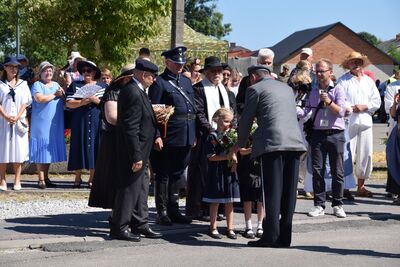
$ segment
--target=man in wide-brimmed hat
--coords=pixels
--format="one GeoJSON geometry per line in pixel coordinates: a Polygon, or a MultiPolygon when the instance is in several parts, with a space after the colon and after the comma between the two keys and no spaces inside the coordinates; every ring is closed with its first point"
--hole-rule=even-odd
{"type": "Polygon", "coordinates": [[[204,75],[204,79],[198,83],[194,85],[195,95],[195,99],[197,106],[197,120],[200,122],[198,132],[200,137],[196,146],[192,151],[191,161],[189,166],[188,175],[188,192],[186,210],[187,213],[194,217],[203,217],[208,214],[208,206],[201,202],[203,189],[205,184],[207,164],[207,159],[204,150],[207,137],[213,129],[216,130],[216,123],[212,121],[212,117],[217,110],[222,107],[231,108],[236,112],[236,102],[234,93],[228,90],[222,83],[223,77],[222,73],[227,64],[221,63],[219,59],[213,55],[205,59],[204,67],[199,71],[204,75]]]}
{"type": "Polygon", "coordinates": [[[351,151],[352,155],[356,160],[356,165],[355,174],[358,179],[358,183],[357,196],[362,197],[371,197],[372,193],[365,188],[365,180],[370,177],[372,170],[373,137],[372,124],[372,116],[376,110],[380,107],[381,101],[380,96],[374,81],[363,73],[364,68],[369,64],[368,58],[359,52],[353,51],[345,59],[342,64],[342,68],[350,70],[339,78],[337,86],[343,87],[346,93],[346,101],[352,107],[349,107],[350,116],[348,125],[351,151]]]}

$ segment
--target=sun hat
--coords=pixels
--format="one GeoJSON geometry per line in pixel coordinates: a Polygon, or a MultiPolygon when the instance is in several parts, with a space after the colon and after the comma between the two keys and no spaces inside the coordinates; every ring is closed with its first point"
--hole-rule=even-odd
{"type": "Polygon", "coordinates": [[[354,51],[352,51],[344,60],[342,64],[340,65],[345,69],[350,69],[349,64],[350,61],[356,59],[360,60],[364,63],[362,63],[362,67],[364,67],[368,65],[369,63],[367,56],[361,54],[361,53],[354,51]]]}
{"type": "Polygon", "coordinates": [[[54,67],[55,69],[54,65],[53,65],[47,61],[44,61],[40,63],[38,67],[39,71],[38,70],[39,75],[46,69],[50,67],[51,68],[52,68],[54,72],[54,67]]]}
{"type": "Polygon", "coordinates": [[[82,61],[78,62],[77,68],[78,72],[82,75],[82,70],[84,66],[87,66],[91,68],[96,71],[96,73],[94,77],[94,79],[99,79],[101,76],[101,71],[94,62],[84,59],[82,61]]]}

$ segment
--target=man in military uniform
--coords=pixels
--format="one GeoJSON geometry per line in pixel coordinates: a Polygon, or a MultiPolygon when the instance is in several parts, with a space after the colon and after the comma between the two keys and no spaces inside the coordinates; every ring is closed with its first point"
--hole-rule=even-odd
{"type": "Polygon", "coordinates": [[[152,153],[151,158],[151,163],[155,176],[155,195],[157,214],[157,223],[163,225],[170,225],[173,223],[181,223],[186,224],[191,223],[191,220],[179,212],[179,199],[180,179],[189,163],[190,153],[191,149],[195,142],[195,109],[194,92],[190,80],[181,74],[185,61],[185,55],[186,47],[181,46],[164,52],[161,55],[165,57],[165,61],[166,69],[156,80],[150,88],[148,94],[152,104],[159,104],[172,105],[174,108],[174,113],[170,118],[166,130],[159,128],[152,153]]]}

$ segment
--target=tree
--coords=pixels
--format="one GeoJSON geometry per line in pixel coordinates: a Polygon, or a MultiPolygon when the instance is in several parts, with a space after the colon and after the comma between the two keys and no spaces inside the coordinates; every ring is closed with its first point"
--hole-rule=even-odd
{"type": "Polygon", "coordinates": [[[396,62],[400,62],[400,49],[394,44],[392,44],[389,49],[387,53],[395,59],[398,61],[396,62]]]}
{"type": "Polygon", "coordinates": [[[216,11],[216,0],[185,0],[185,23],[195,30],[204,34],[208,36],[213,36],[219,39],[227,35],[232,31],[230,23],[222,24],[223,14],[216,11]]]}
{"type": "Polygon", "coordinates": [[[375,46],[377,46],[381,41],[374,35],[367,32],[359,32],[358,35],[366,41],[375,46]]]}
{"type": "MultiPolygon", "coordinates": [[[[109,65],[116,69],[132,59],[130,55],[132,54],[131,47],[136,41],[145,39],[154,36],[160,31],[156,23],[160,17],[169,16],[172,2],[163,0],[94,0],[76,1],[54,0],[25,0],[20,2],[21,24],[21,50],[37,63],[43,60],[48,60],[57,65],[65,65],[68,53],[73,49],[78,49],[84,56],[100,65],[109,65]]],[[[13,21],[9,20],[3,24],[13,25],[13,21]]],[[[9,5],[15,7],[12,0],[9,5]]]]}

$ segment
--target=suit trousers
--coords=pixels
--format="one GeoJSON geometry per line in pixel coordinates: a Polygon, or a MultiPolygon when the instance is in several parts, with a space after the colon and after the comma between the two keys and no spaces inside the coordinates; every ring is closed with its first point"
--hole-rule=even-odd
{"type": "Polygon", "coordinates": [[[325,174],[326,170],[325,163],[327,159],[327,155],[329,155],[329,161],[332,177],[332,207],[336,206],[343,205],[344,175],[343,158],[345,138],[344,131],[340,131],[332,134],[327,134],[326,131],[320,130],[313,130],[313,138],[311,144],[311,148],[312,168],[314,200],[314,206],[321,206],[325,209],[326,195],[325,174]]]}
{"type": "MultiPolygon", "coordinates": [[[[111,231],[118,233],[118,232],[126,230],[132,225],[138,226],[143,226],[147,224],[147,218],[141,218],[147,216],[146,213],[147,205],[143,207],[144,184],[145,178],[145,173],[146,169],[142,168],[139,172],[135,173],[135,179],[132,179],[130,184],[122,186],[118,186],[116,189],[113,210],[112,222],[111,231]]],[[[148,184],[147,186],[147,193],[148,191],[148,184]]]]}
{"type": "Polygon", "coordinates": [[[277,244],[290,245],[291,241],[292,225],[292,221],[296,203],[296,199],[298,178],[300,157],[303,152],[291,151],[279,151],[262,154],[261,158],[265,206],[265,217],[263,223],[264,232],[261,238],[264,242],[277,244]]]}
{"type": "Polygon", "coordinates": [[[149,186],[150,182],[149,167],[149,163],[147,163],[144,169],[144,176],[141,184],[141,188],[139,198],[135,208],[134,209],[130,225],[132,229],[140,229],[147,228],[148,226],[148,215],[149,217],[148,208],[148,202],[149,186]]]}

